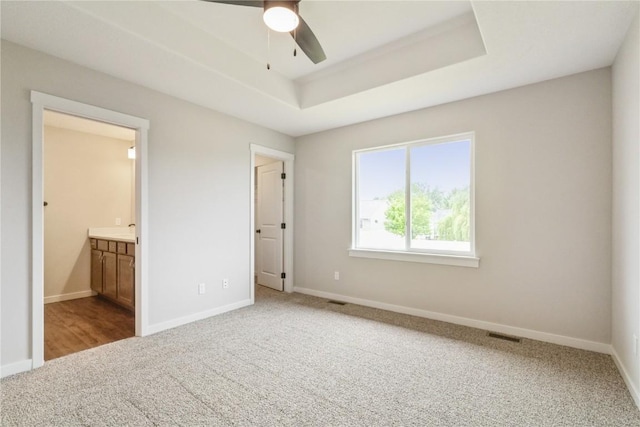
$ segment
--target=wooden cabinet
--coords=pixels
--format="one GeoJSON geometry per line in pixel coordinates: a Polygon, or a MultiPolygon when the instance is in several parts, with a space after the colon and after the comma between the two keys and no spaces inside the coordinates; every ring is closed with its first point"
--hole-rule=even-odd
{"type": "Polygon", "coordinates": [[[92,249],[91,254],[91,289],[112,301],[133,310],[135,306],[135,257],[129,254],[135,253],[135,245],[131,243],[111,241],[99,239],[91,239],[91,247],[96,249],[92,249]]]}
{"type": "Polygon", "coordinates": [[[132,308],[134,307],[135,293],[135,259],[133,256],[118,254],[117,257],[117,280],[118,300],[124,304],[132,308]]]}
{"type": "Polygon", "coordinates": [[[103,293],[104,295],[113,299],[117,299],[117,269],[116,254],[109,252],[103,252],[103,293]]]}
{"type": "Polygon", "coordinates": [[[101,293],[103,292],[103,262],[102,260],[103,252],[99,250],[93,249],[91,251],[91,289],[96,292],[101,293]]]}

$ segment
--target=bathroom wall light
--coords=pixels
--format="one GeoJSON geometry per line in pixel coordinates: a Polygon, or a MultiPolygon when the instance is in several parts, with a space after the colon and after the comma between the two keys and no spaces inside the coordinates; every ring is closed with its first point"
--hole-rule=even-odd
{"type": "Polygon", "coordinates": [[[131,146],[127,151],[127,155],[128,159],[135,159],[136,157],[136,153],[135,146],[131,146]]]}

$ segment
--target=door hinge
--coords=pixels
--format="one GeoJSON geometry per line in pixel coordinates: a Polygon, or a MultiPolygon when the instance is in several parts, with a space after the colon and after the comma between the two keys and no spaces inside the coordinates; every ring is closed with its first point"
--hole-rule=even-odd
{"type": "Polygon", "coordinates": [[[285,279],[286,277],[286,273],[282,272],[284,273],[281,273],[281,279],[285,279]]]}
{"type": "Polygon", "coordinates": [[[286,179],[286,173],[281,173],[281,179],[284,179],[282,180],[286,179]]]}
{"type": "Polygon", "coordinates": [[[281,229],[286,229],[286,224],[285,223],[281,223],[281,229]]]}

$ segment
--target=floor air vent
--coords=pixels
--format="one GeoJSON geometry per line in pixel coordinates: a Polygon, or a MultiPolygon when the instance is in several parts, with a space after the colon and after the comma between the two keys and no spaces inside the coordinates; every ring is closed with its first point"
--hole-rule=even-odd
{"type": "Polygon", "coordinates": [[[344,302],[333,300],[328,300],[328,303],[331,304],[343,306],[347,304],[344,302]]]}
{"type": "Polygon", "coordinates": [[[488,332],[487,335],[488,337],[499,339],[516,343],[520,343],[522,339],[515,337],[501,334],[492,332],[488,332]]]}

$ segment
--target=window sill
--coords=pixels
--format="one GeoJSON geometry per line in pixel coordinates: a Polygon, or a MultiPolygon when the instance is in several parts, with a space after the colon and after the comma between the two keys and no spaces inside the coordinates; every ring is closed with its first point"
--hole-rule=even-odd
{"type": "Polygon", "coordinates": [[[352,249],[349,249],[349,256],[354,257],[379,259],[399,261],[425,263],[456,266],[478,268],[479,264],[480,258],[471,256],[463,256],[436,254],[430,254],[411,252],[390,251],[369,249],[352,249]]]}

